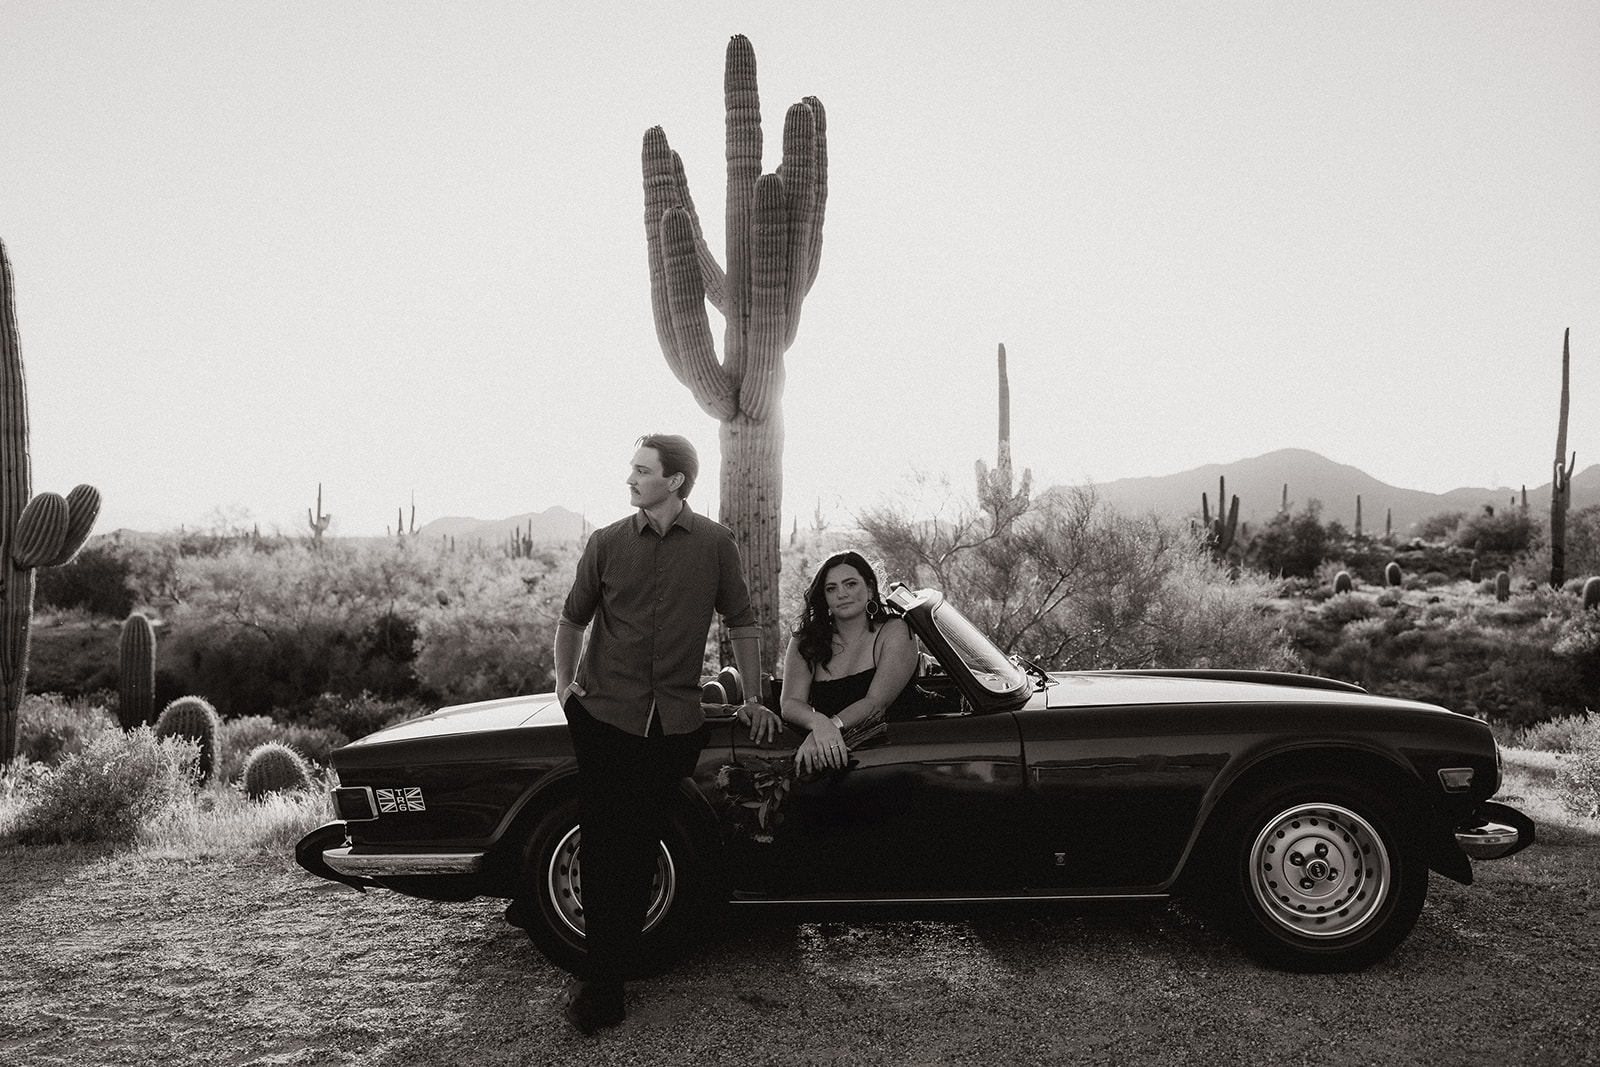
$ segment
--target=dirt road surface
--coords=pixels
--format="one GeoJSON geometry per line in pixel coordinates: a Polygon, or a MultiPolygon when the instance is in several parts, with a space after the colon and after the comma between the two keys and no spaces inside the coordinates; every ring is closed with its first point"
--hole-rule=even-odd
{"type": "Polygon", "coordinates": [[[627,1023],[588,1040],[568,1028],[554,1006],[567,980],[502,920],[499,903],[438,904],[318,882],[283,856],[185,861],[50,849],[0,849],[0,1062],[42,1067],[311,1065],[730,1064],[1427,1064],[1600,1064],[1600,832],[1541,825],[1542,844],[1511,859],[1478,865],[1478,885],[1463,888],[1436,876],[1417,931],[1389,960],[1361,974],[1311,977],[1263,970],[1179,905],[1131,910],[1008,909],[912,918],[739,913],[674,972],[629,986],[627,1023]]]}

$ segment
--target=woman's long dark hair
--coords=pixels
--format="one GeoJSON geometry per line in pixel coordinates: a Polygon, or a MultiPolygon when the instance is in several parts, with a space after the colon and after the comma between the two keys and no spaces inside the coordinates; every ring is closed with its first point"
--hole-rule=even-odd
{"type": "Polygon", "coordinates": [[[801,654],[808,666],[815,670],[828,664],[833,654],[833,627],[826,600],[825,584],[827,573],[837,566],[847,565],[856,570],[869,587],[868,628],[873,631],[885,616],[875,572],[863,555],[853,549],[833,554],[821,564],[810,583],[794,634],[801,654]]]}

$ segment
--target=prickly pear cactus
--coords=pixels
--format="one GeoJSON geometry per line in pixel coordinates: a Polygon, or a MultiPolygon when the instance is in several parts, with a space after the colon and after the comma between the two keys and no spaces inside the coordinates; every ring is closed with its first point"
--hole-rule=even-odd
{"type": "Polygon", "coordinates": [[[15,306],[12,266],[0,242],[0,702],[0,762],[8,761],[16,752],[18,712],[25,686],[36,570],[40,566],[57,566],[72,560],[87,538],[100,508],[100,494],[93,486],[79,485],[65,497],[52,493],[32,496],[27,400],[15,306]]]}
{"type": "Polygon", "coordinates": [[[154,732],[157,737],[183,737],[195,740],[200,750],[199,767],[201,781],[210,781],[217,767],[217,741],[220,724],[216,711],[204,698],[190,695],[175,699],[165,707],[155,723],[154,732]]]}
{"type": "Polygon", "coordinates": [[[247,797],[253,800],[261,800],[273,793],[308,788],[310,784],[310,772],[304,760],[294,750],[279,742],[265,742],[252,750],[247,759],[242,774],[242,783],[247,797]]]}
{"type": "Polygon", "coordinates": [[[156,644],[153,626],[148,616],[135,612],[124,621],[119,642],[119,696],[118,715],[119,725],[126,731],[151,722],[154,717],[154,703],[156,644]]]}

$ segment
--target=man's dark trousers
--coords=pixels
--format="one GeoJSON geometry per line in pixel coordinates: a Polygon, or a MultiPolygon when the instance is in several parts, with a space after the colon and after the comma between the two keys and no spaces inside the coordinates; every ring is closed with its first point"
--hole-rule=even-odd
{"type": "Polygon", "coordinates": [[[581,890],[587,942],[587,979],[608,984],[632,977],[640,963],[638,947],[655,869],[656,843],[663,837],[680,779],[692,775],[709,730],[704,726],[688,734],[664,735],[657,716],[651,716],[651,735],[643,738],[592,718],[576,695],[567,697],[564,707],[579,767],[581,890]]]}

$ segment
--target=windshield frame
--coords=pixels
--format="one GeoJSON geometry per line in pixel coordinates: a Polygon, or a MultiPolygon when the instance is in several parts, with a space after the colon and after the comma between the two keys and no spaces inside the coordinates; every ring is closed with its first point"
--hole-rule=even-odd
{"type": "Polygon", "coordinates": [[[1006,655],[976,626],[936,590],[926,589],[914,591],[897,582],[886,597],[890,606],[900,611],[926,647],[940,662],[975,710],[981,713],[1013,710],[1026,704],[1034,689],[1032,680],[1014,658],[1006,655]]]}

